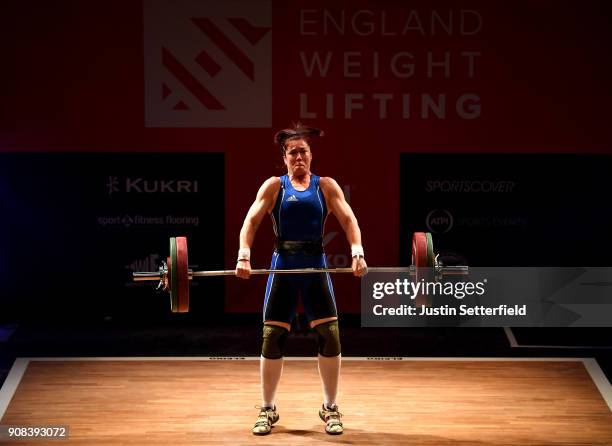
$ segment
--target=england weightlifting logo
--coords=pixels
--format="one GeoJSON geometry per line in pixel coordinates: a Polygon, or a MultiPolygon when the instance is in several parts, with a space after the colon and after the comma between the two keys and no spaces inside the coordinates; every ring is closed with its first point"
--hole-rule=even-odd
{"type": "Polygon", "coordinates": [[[167,0],[144,0],[145,83],[145,122],[147,127],[271,127],[271,6],[269,1],[204,2],[196,0],[186,0],[179,2],[167,0]]]}

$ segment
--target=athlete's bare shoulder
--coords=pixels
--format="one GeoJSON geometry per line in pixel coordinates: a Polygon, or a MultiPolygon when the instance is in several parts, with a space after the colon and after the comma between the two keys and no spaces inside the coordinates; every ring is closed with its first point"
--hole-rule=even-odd
{"type": "Polygon", "coordinates": [[[263,192],[272,193],[277,192],[280,188],[280,177],[273,176],[273,177],[268,178],[262,185],[260,189],[263,192]]]}
{"type": "Polygon", "coordinates": [[[340,187],[336,181],[331,177],[320,177],[319,182],[319,183],[324,191],[335,191],[340,190],[340,187]]]}
{"type": "Polygon", "coordinates": [[[280,190],[280,177],[270,177],[263,183],[258,192],[257,196],[257,200],[261,200],[264,204],[266,210],[269,214],[273,208],[280,190]]]}

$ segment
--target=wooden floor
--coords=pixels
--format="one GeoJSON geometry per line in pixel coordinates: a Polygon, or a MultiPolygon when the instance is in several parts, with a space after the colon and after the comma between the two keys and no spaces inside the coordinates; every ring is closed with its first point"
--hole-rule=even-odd
{"type": "MultiPolygon", "coordinates": [[[[334,437],[326,435],[317,413],[322,400],[315,360],[286,361],[278,398],[280,418],[271,435],[257,438],[249,432],[258,412],[253,406],[260,403],[258,361],[176,361],[172,360],[144,361],[41,361],[31,360],[0,424],[5,425],[69,425],[70,441],[32,441],[33,445],[54,444],[193,445],[197,444],[302,445],[337,443],[355,445],[596,445],[612,445],[612,413],[581,362],[471,361],[344,361],[339,402],[345,425],[345,435],[334,437]]],[[[27,444],[20,440],[5,444],[27,444]]]]}

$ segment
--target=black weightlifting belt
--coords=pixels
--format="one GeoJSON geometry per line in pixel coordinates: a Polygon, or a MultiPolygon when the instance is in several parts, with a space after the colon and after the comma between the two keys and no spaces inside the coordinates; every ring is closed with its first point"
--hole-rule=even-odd
{"type": "Polygon", "coordinates": [[[324,253],[321,239],[313,241],[303,241],[281,240],[275,240],[274,248],[279,254],[292,255],[304,255],[313,256],[320,255],[324,253]]]}

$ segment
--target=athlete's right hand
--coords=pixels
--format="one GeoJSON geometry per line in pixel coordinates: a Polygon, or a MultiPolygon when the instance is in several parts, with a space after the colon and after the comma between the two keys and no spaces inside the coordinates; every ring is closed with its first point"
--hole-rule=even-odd
{"type": "Polygon", "coordinates": [[[236,276],[242,279],[247,279],[250,277],[251,273],[251,268],[250,261],[246,260],[241,260],[237,262],[237,263],[235,272],[236,276]]]}

